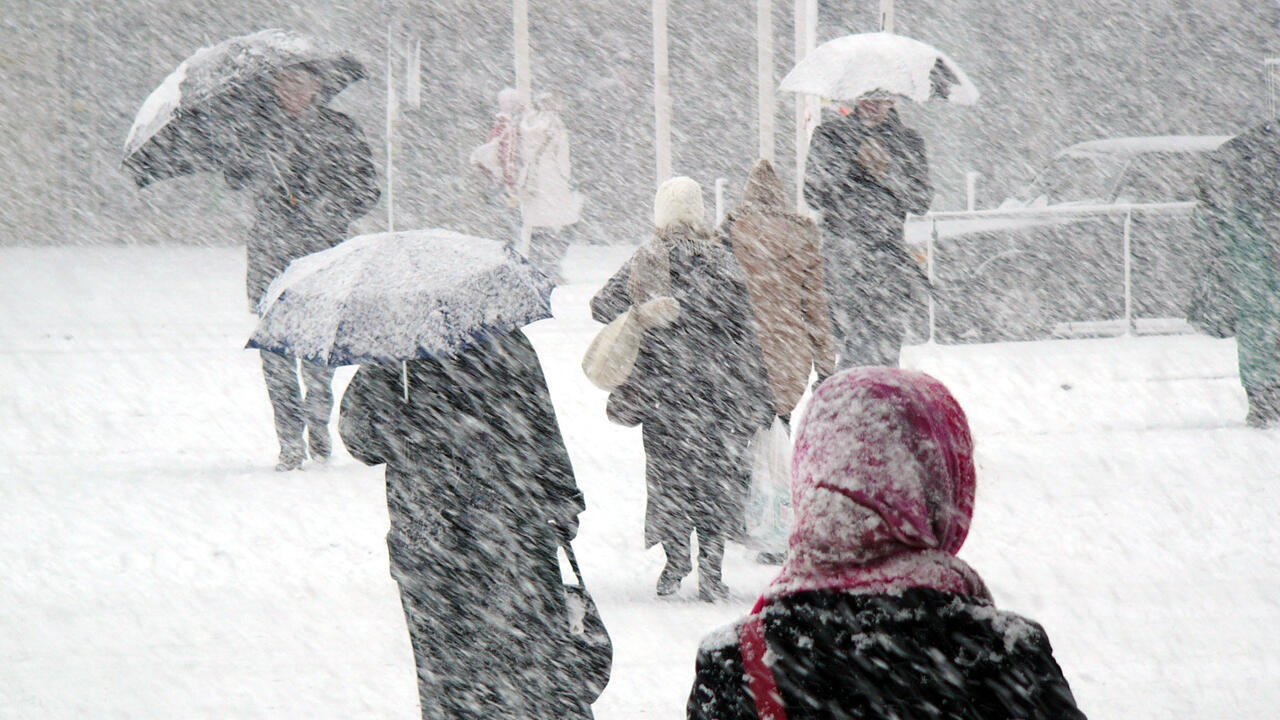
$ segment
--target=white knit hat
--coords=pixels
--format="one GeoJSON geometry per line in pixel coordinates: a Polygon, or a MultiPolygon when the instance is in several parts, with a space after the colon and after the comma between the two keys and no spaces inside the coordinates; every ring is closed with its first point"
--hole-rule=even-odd
{"type": "Polygon", "coordinates": [[[679,176],[665,181],[656,192],[654,203],[654,223],[657,229],[662,230],[673,224],[684,222],[696,228],[705,228],[703,196],[701,188],[698,183],[689,177],[679,176]]]}

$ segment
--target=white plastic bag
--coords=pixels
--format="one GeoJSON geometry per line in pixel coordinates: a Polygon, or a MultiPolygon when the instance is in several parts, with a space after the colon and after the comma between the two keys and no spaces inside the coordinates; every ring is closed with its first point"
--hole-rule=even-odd
{"type": "Polygon", "coordinates": [[[752,462],[750,487],[746,509],[746,529],[751,546],[763,552],[785,553],[793,518],[790,479],[792,448],[791,439],[781,419],[776,417],[770,428],[757,431],[748,448],[752,462]]]}

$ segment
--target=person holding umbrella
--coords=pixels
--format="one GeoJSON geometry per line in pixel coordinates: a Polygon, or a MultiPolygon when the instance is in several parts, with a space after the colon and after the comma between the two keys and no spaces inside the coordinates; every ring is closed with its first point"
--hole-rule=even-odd
{"type": "MultiPolygon", "coordinates": [[[[370,150],[353,120],[325,104],[342,89],[365,76],[363,66],[349,54],[309,36],[286,30],[272,29],[232,38],[198,51],[181,63],[145,101],[126,139],[123,164],[140,188],[156,181],[202,171],[222,171],[230,188],[253,192],[256,215],[247,243],[247,293],[251,311],[256,311],[270,284],[294,259],[335,245],[347,237],[349,223],[370,211],[380,196],[370,150]]],[[[277,470],[285,471],[300,468],[309,445],[312,458],[324,461],[332,451],[327,421],[332,407],[331,370],[313,363],[302,363],[303,384],[299,383],[298,359],[264,351],[262,364],[281,450],[277,470]]]]}
{"type": "Polygon", "coordinates": [[[923,138],[900,121],[892,94],[875,90],[858,98],[851,112],[842,107],[840,115],[821,124],[814,133],[805,183],[805,200],[822,211],[824,272],[829,290],[834,333],[840,346],[839,368],[872,365],[897,366],[906,323],[915,304],[912,300],[923,292],[923,276],[906,250],[901,237],[907,213],[925,213],[933,197],[923,138]]]}
{"type": "MultiPolygon", "coordinates": [[[[380,196],[370,149],[350,117],[317,104],[319,77],[305,63],[281,69],[271,81],[271,93],[255,106],[254,124],[238,130],[239,141],[223,168],[227,183],[233,189],[248,189],[255,194],[256,217],[247,244],[247,292],[251,309],[256,309],[271,282],[295,259],[336,245],[347,237],[349,223],[371,210],[380,196]]],[[[300,468],[307,449],[314,460],[326,461],[332,449],[327,425],[332,407],[332,368],[268,351],[261,351],[262,365],[281,450],[277,470],[284,471],[300,468]],[[304,383],[299,384],[299,363],[304,383]]]]}
{"type": "Polygon", "coordinates": [[[784,78],[779,89],[822,98],[853,100],[852,105],[815,128],[809,151],[803,195],[810,206],[822,211],[824,274],[830,296],[833,324],[840,355],[839,368],[863,365],[897,365],[906,324],[916,304],[914,298],[927,288],[927,279],[903,247],[903,225],[907,213],[925,213],[933,197],[922,136],[902,123],[895,107],[899,99],[920,103],[935,101],[956,105],[975,104],[980,93],[953,59],[931,45],[887,31],[843,36],[826,42],[809,52],[784,78]]]}
{"type": "Polygon", "coordinates": [[[586,720],[595,694],[584,689],[556,548],[574,538],[583,505],[538,357],[521,327],[550,315],[551,282],[514,251],[497,241],[438,230],[363,235],[293,264],[270,293],[251,347],[289,349],[301,357],[331,365],[360,363],[341,401],[339,435],[352,456],[367,465],[384,465],[390,526],[387,536],[391,574],[398,584],[413,650],[424,719],[519,718],[530,720],[586,720]]]}

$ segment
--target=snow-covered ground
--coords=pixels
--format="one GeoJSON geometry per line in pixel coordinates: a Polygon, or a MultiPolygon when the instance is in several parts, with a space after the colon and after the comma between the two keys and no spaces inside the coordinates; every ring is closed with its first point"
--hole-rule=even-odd
{"type": "MultiPolygon", "coordinates": [[[[273,472],[276,445],[256,354],[241,349],[253,325],[244,300],[242,249],[65,248],[0,251],[0,718],[415,718],[417,700],[410,648],[382,537],[387,523],[380,468],[364,468],[339,451],[331,464],[284,475],[273,472]]],[[[984,575],[1001,605],[1044,623],[1081,706],[1092,718],[1273,718],[1280,703],[1280,546],[1280,433],[1249,430],[1234,366],[1235,342],[1183,336],[909,349],[903,361],[947,381],[971,416],[980,452],[977,515],[963,555],[984,575]]],[[[601,719],[681,716],[699,636],[743,613],[771,574],[740,548],[731,548],[725,573],[735,597],[714,607],[696,601],[692,579],[674,601],[653,597],[662,551],[641,549],[644,491],[639,431],[610,425],[603,419],[604,394],[588,385],[577,366],[594,330],[585,303],[625,254],[619,248],[573,248],[568,284],[554,294],[555,318],[531,327],[588,506],[577,545],[589,585],[616,642],[613,682],[595,707],[601,719]]]]}

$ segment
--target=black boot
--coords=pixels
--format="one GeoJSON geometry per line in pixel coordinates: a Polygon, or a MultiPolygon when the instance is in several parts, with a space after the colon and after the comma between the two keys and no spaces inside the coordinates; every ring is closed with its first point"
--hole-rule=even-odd
{"type": "Polygon", "coordinates": [[[706,602],[716,602],[728,598],[730,592],[728,587],[722,582],[722,565],[725,546],[725,542],[723,536],[698,533],[699,545],[698,567],[699,571],[699,598],[706,602]]]}
{"type": "Polygon", "coordinates": [[[666,564],[657,582],[656,591],[657,595],[663,597],[672,595],[678,590],[682,579],[690,573],[692,568],[687,544],[671,541],[663,541],[663,546],[666,557],[666,564]]]}

